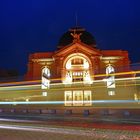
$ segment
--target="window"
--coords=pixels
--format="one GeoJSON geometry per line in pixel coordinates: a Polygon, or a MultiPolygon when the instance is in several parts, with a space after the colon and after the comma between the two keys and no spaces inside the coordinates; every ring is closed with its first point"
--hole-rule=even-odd
{"type": "Polygon", "coordinates": [[[83,91],[79,90],[80,91],[73,91],[73,105],[76,106],[82,106],[83,104],[83,91]]]}
{"type": "Polygon", "coordinates": [[[109,64],[106,69],[107,79],[106,77],[107,83],[107,88],[115,88],[115,76],[113,75],[108,75],[111,74],[115,73],[114,67],[109,64]]]}
{"type": "Polygon", "coordinates": [[[50,75],[50,71],[46,66],[42,71],[42,89],[46,89],[49,88],[50,84],[50,79],[49,81],[50,75]]]}
{"type": "Polygon", "coordinates": [[[50,70],[48,68],[44,68],[42,71],[42,76],[48,79],[49,77],[50,79],[50,70]]]}
{"type": "Polygon", "coordinates": [[[106,74],[111,74],[115,72],[114,67],[110,64],[109,64],[106,69],[106,74]]]}
{"type": "Polygon", "coordinates": [[[47,96],[47,92],[42,92],[42,96],[47,96]]]}
{"type": "Polygon", "coordinates": [[[65,91],[65,106],[72,106],[72,101],[73,103],[72,98],[72,91],[65,91]]]}
{"type": "Polygon", "coordinates": [[[65,96],[64,94],[65,104],[65,106],[91,106],[92,104],[92,98],[91,91],[89,90],[81,91],[83,90],[77,90],[73,91],[66,91],[64,92],[65,96]]]}
{"type": "Polygon", "coordinates": [[[109,90],[108,93],[109,96],[111,96],[115,95],[115,91],[113,90],[109,90]]]}
{"type": "Polygon", "coordinates": [[[42,76],[42,89],[45,89],[49,88],[50,84],[50,80],[49,80],[42,76]]]}
{"type": "Polygon", "coordinates": [[[83,72],[81,71],[74,71],[73,73],[72,71],[73,82],[78,82],[83,81],[83,72]]]}
{"type": "Polygon", "coordinates": [[[71,64],[74,65],[83,65],[83,59],[79,58],[75,58],[71,60],[71,64]]]}
{"type": "Polygon", "coordinates": [[[84,92],[84,105],[87,106],[92,105],[92,102],[91,91],[89,90],[85,91],[84,92]]]}

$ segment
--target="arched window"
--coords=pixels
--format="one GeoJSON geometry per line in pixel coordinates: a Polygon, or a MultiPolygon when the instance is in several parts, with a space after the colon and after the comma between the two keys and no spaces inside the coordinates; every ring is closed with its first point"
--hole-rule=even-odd
{"type": "Polygon", "coordinates": [[[108,75],[111,74],[115,73],[115,71],[114,67],[110,64],[106,67],[107,81],[107,88],[115,88],[115,75],[108,75]]]}
{"type": "Polygon", "coordinates": [[[50,71],[46,66],[44,69],[43,67],[42,74],[42,89],[46,89],[49,88],[50,84],[50,79],[49,81],[50,75],[50,71]]]}
{"type": "Polygon", "coordinates": [[[107,77],[106,79],[107,83],[107,87],[109,90],[108,91],[108,95],[112,95],[110,96],[115,95],[115,90],[114,92],[115,84],[115,74],[114,76],[115,71],[114,67],[110,64],[106,67],[106,71],[107,77]]]}
{"type": "Polygon", "coordinates": [[[115,71],[114,67],[110,64],[106,67],[106,74],[111,74],[115,72],[115,71]]]}
{"type": "Polygon", "coordinates": [[[82,54],[76,53],[77,54],[73,54],[72,57],[69,56],[65,64],[66,71],[65,72],[65,78],[64,83],[69,84],[67,83],[71,84],[73,82],[82,82],[91,83],[90,67],[89,69],[90,65],[90,61],[87,57],[82,54]]]}

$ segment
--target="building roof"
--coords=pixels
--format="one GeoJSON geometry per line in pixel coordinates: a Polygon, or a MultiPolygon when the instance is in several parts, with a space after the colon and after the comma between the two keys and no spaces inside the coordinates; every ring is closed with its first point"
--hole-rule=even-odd
{"type": "Polygon", "coordinates": [[[69,29],[67,32],[63,34],[59,41],[58,46],[57,48],[60,49],[65,46],[69,45],[69,44],[73,43],[74,38],[73,35],[74,34],[80,35],[79,38],[80,36],[80,40],[81,42],[91,46],[95,48],[96,48],[96,42],[94,37],[88,32],[83,28],[81,27],[76,27],[69,29]]]}

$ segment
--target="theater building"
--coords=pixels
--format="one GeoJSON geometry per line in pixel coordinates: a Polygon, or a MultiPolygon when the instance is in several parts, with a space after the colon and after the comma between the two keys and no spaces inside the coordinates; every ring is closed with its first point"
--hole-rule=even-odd
{"type": "MultiPolygon", "coordinates": [[[[130,65],[130,61],[128,56],[128,52],[124,50],[106,50],[102,50],[98,48],[94,36],[93,36],[83,28],[79,27],[75,27],[70,29],[65,33],[61,37],[55,51],[53,52],[37,52],[29,55],[28,68],[27,72],[25,76],[26,80],[41,80],[41,84],[40,88],[42,89],[42,97],[41,97],[36,100],[54,101],[64,101],[64,104],[61,104],[61,106],[102,106],[98,104],[94,104],[94,99],[95,101],[114,100],[124,100],[128,99],[135,100],[136,89],[131,86],[127,87],[127,80],[120,83],[115,79],[123,78],[119,75],[114,75],[114,73],[127,72],[131,72],[130,65]]],[[[122,76],[125,77],[131,77],[134,75],[129,74],[128,76],[127,74],[122,76]]],[[[30,101],[37,99],[30,98],[30,101]]],[[[104,103],[103,106],[107,106],[104,103]]]]}

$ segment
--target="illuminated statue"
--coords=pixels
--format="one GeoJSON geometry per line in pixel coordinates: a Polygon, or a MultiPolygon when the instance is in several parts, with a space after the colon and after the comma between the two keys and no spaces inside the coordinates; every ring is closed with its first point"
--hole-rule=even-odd
{"type": "Polygon", "coordinates": [[[72,35],[74,40],[72,41],[75,42],[80,42],[81,40],[80,39],[80,35],[81,37],[82,33],[77,34],[74,29],[74,33],[71,33],[71,35],[72,35]]]}

